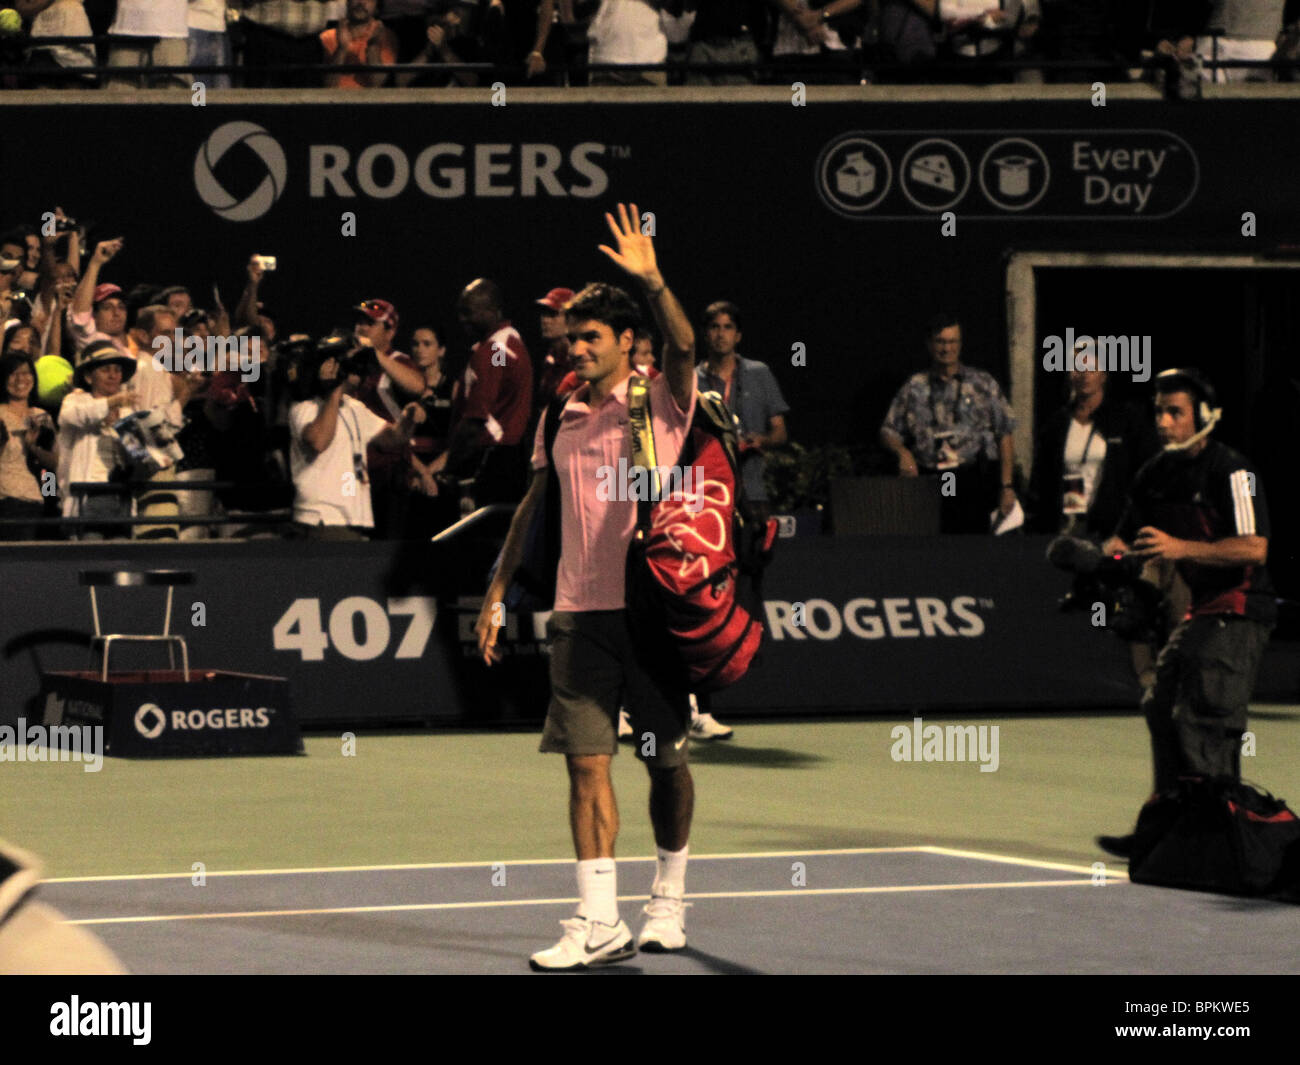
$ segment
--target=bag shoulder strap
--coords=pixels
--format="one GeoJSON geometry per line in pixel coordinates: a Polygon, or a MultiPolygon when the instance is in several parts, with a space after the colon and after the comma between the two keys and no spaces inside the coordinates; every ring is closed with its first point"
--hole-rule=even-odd
{"type": "Polygon", "coordinates": [[[647,497],[638,499],[637,510],[637,535],[647,535],[651,525],[652,499],[659,499],[658,468],[650,406],[648,378],[634,372],[629,380],[628,389],[629,426],[631,437],[632,466],[646,469],[652,482],[652,490],[647,497]]]}

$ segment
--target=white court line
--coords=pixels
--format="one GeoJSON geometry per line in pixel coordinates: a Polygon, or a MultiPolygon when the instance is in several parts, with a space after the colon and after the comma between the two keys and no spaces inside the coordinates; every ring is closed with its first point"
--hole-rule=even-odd
{"type": "MultiPolygon", "coordinates": [[[[71,925],[99,925],[274,917],[478,909],[508,907],[575,904],[581,900],[574,898],[559,898],[365,906],[307,909],[140,916],[70,920],[62,922],[71,925]]],[[[1090,880],[1059,880],[902,886],[898,885],[817,889],[803,888],[738,892],[687,893],[686,900],[880,894],[1067,886],[1094,886],[1090,880]]],[[[644,901],[645,894],[619,896],[619,901],[644,901]]]]}
{"type": "MultiPolygon", "coordinates": [[[[1051,862],[999,855],[987,852],[932,846],[919,846],[914,850],[938,855],[1001,863],[1091,875],[1093,871],[1092,866],[1080,866],[1057,862],[1051,862]]],[[[1107,865],[1105,877],[1128,880],[1127,871],[1114,871],[1107,865]]]]}
{"type": "MultiPolygon", "coordinates": [[[[548,865],[572,865],[575,859],[571,857],[559,859],[526,859],[487,861],[296,868],[261,870],[205,871],[206,878],[220,877],[274,876],[333,873],[426,870],[457,868],[491,868],[495,866],[548,865]]],[[[912,853],[926,851],[926,847],[899,847],[855,848],[777,852],[761,852],[691,855],[689,860],[723,860],[889,853],[912,853]]],[[[58,884],[170,879],[191,879],[195,874],[192,870],[184,872],[55,878],[44,879],[43,884],[58,884]]],[[[619,863],[656,861],[654,857],[617,858],[619,863]]]]}

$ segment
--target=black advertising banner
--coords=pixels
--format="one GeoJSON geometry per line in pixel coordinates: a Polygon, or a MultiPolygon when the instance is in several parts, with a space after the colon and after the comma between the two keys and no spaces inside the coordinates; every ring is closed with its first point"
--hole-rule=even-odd
{"type": "Polygon", "coordinates": [[[112,673],[106,682],[94,671],[56,672],[43,676],[44,726],[100,727],[104,729],[104,755],[136,757],[303,753],[301,736],[291,708],[289,686],[285,679],[244,675],[221,671],[193,671],[187,680],[181,670],[147,671],[124,674],[112,673]]]}
{"type": "MultiPolygon", "coordinates": [[[[80,567],[189,569],[196,580],[177,595],[172,630],[186,636],[194,675],[237,673],[288,678],[294,718],[304,725],[471,724],[542,720],[548,696],[545,614],[507,616],[504,663],[489,670],[477,656],[473,630],[482,597],[460,593],[441,578],[453,570],[471,588],[487,568],[438,558],[427,545],[251,542],[27,547],[0,557],[0,584],[7,604],[41,604],[0,611],[0,723],[43,718],[42,674],[85,668],[91,624],[89,598],[77,579],[80,567]]],[[[880,712],[988,707],[1036,709],[1134,706],[1137,694],[1124,645],[1080,614],[1060,615],[1055,604],[1070,582],[1043,562],[1046,538],[808,538],[782,541],[764,582],[764,648],[747,678],[714,698],[717,705],[756,714],[785,715],[824,710],[880,712]]],[[[277,705],[278,694],[244,694],[230,702],[192,700],[187,692],[152,716],[139,708],[156,697],[131,703],[126,721],[144,712],[136,731],[143,735],[163,724],[173,740],[181,727],[208,732],[226,724],[206,719],[208,710],[277,705]]],[[[164,594],[159,588],[103,589],[99,607],[105,632],[159,632],[164,594]]],[[[132,646],[114,651],[114,670],[157,669],[166,663],[163,649],[132,646]]],[[[60,690],[78,706],[95,700],[60,690]]]]}
{"type": "Polygon", "coordinates": [[[324,332],[361,298],[386,298],[398,307],[405,328],[429,318],[451,321],[456,292],[476,275],[498,279],[525,337],[535,338],[534,301],[552,287],[619,277],[596,247],[609,239],[602,215],[618,201],[635,201],[654,232],[665,273],[691,312],[724,297],[745,311],[743,350],[770,363],[792,404],[789,424],[802,442],[870,440],[863,412],[881,410],[898,382],[923,359],[918,330],[931,312],[945,306],[964,320],[968,359],[1006,379],[1003,283],[1006,253],[1017,248],[1260,253],[1300,237],[1291,148],[1300,104],[1292,100],[1206,100],[1193,105],[1113,99],[1100,108],[1082,84],[1075,99],[901,102],[895,101],[726,103],[492,102],[385,96],[327,103],[222,103],[115,106],[101,95],[81,94],[79,106],[0,105],[0,162],[7,174],[4,216],[34,224],[57,203],[104,237],[126,236],[126,248],[103,273],[106,281],[184,282],[205,303],[215,281],[233,307],[250,253],[277,256],[259,294],[284,331],[324,332]],[[1258,236],[1242,235],[1247,213],[1258,236]]]}

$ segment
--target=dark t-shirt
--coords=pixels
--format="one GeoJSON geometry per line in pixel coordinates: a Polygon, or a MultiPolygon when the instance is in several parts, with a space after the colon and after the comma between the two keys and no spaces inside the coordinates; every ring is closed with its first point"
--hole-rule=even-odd
{"type": "MultiPolygon", "coordinates": [[[[1162,451],[1145,464],[1135,477],[1127,506],[1115,534],[1131,545],[1141,527],[1149,525],[1180,539],[1203,542],[1248,535],[1270,538],[1271,531],[1262,484],[1253,466],[1243,455],[1213,439],[1199,455],[1190,459],[1178,452],[1162,451]]],[[[1265,566],[1221,567],[1181,561],[1175,565],[1192,593],[1191,615],[1234,614],[1273,624],[1277,615],[1274,592],[1265,566]]]]}

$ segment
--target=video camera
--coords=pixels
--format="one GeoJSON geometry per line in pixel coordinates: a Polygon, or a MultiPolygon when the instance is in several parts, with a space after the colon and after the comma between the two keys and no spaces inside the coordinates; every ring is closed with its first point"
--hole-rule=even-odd
{"type": "Polygon", "coordinates": [[[1076,575],[1072,588],[1059,602],[1061,612],[1094,610],[1098,603],[1105,607],[1105,626],[1127,641],[1150,641],[1158,636],[1163,625],[1164,596],[1160,589],[1142,577],[1143,561],[1137,558],[1108,555],[1092,542],[1072,536],[1058,536],[1047,548],[1047,559],[1053,566],[1076,575]]]}
{"type": "Polygon", "coordinates": [[[297,401],[328,396],[346,377],[355,376],[363,380],[378,368],[378,361],[373,348],[358,346],[350,333],[337,331],[317,340],[307,337],[299,337],[278,345],[276,352],[277,367],[291,396],[297,401]],[[337,374],[322,378],[319,371],[323,364],[333,358],[337,365],[337,374]]]}

